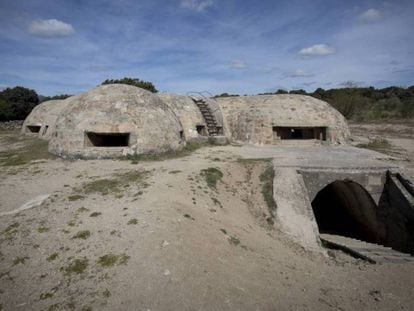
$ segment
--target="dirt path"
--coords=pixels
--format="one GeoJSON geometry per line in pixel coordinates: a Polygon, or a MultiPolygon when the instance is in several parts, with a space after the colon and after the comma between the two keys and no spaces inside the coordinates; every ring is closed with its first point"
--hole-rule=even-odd
{"type": "MultiPolygon", "coordinates": [[[[0,211],[10,211],[41,194],[51,195],[43,204],[15,215],[1,216],[0,221],[0,305],[5,310],[273,310],[411,310],[413,305],[414,265],[371,265],[335,251],[330,251],[329,257],[307,253],[289,242],[276,228],[271,227],[271,214],[263,197],[263,173],[268,165],[267,161],[239,160],[238,147],[204,147],[186,157],[161,161],[133,163],[119,160],[80,161],[66,161],[59,159],[43,159],[18,165],[0,166],[0,211]]],[[[16,148],[29,142],[12,136],[5,138],[0,136],[0,150],[16,148]]]]}

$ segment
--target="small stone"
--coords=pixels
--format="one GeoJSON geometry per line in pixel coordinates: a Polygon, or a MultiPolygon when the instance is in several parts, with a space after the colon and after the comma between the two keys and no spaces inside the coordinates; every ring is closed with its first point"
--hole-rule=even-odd
{"type": "Polygon", "coordinates": [[[163,248],[171,244],[167,241],[165,239],[162,243],[161,247],[162,245],[162,249],[163,248]]]}
{"type": "Polygon", "coordinates": [[[169,276],[171,274],[169,270],[167,268],[164,272],[165,277],[166,276],[169,276]]]}

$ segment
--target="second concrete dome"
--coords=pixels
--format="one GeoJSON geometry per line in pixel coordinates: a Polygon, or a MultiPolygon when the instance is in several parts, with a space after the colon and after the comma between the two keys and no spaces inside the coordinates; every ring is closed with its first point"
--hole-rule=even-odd
{"type": "Polygon", "coordinates": [[[174,112],[155,95],[150,92],[133,86],[118,84],[113,84],[98,87],[81,95],[72,97],[67,100],[65,107],[56,123],[56,129],[49,143],[49,151],[57,155],[66,157],[103,158],[117,157],[130,154],[155,154],[181,149],[185,144],[183,137],[182,127],[174,112]]]}

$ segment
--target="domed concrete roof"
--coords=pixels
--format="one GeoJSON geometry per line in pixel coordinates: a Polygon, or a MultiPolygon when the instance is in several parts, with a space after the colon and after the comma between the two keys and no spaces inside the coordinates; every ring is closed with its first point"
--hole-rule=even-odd
{"type": "Polygon", "coordinates": [[[200,132],[201,127],[206,127],[206,123],[204,119],[200,110],[192,99],[188,96],[173,94],[158,94],[162,101],[172,109],[179,119],[183,127],[184,135],[186,140],[198,139],[201,134],[200,132]]]}
{"type": "Polygon", "coordinates": [[[282,95],[269,95],[247,96],[220,98],[216,99],[221,107],[224,116],[225,124],[231,133],[232,140],[247,142],[260,145],[280,143],[281,140],[286,139],[305,138],[317,140],[325,140],[332,143],[345,143],[350,135],[348,126],[345,119],[340,113],[327,103],[312,97],[301,95],[284,94],[282,95]]]}
{"type": "Polygon", "coordinates": [[[56,130],[49,144],[49,151],[60,156],[71,157],[97,158],[114,157],[130,154],[155,154],[180,149],[185,143],[182,138],[182,127],[174,112],[155,95],[148,91],[132,86],[120,84],[102,85],[78,96],[69,99],[65,108],[56,122],[56,130]]]}
{"type": "Polygon", "coordinates": [[[30,114],[26,118],[23,124],[21,132],[23,134],[37,135],[40,138],[46,139],[50,139],[56,120],[59,115],[65,106],[65,100],[51,100],[49,101],[45,101],[34,107],[30,114]]]}

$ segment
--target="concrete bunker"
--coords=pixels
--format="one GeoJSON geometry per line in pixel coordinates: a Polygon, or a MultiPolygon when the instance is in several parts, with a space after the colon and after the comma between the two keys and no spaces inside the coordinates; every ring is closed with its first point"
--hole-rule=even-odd
{"type": "Polygon", "coordinates": [[[111,158],[129,155],[152,154],[159,154],[167,152],[174,152],[184,147],[183,130],[181,123],[170,107],[160,100],[158,96],[150,92],[134,86],[119,84],[110,84],[101,86],[67,100],[66,106],[56,121],[56,128],[49,144],[49,151],[54,154],[65,157],[74,158],[111,158]]]}
{"type": "Polygon", "coordinates": [[[182,95],[170,94],[158,94],[157,96],[173,111],[178,118],[181,123],[183,129],[182,132],[182,138],[187,141],[196,141],[201,139],[205,136],[207,136],[206,123],[201,112],[197,106],[191,98],[187,96],[182,95]]]}
{"type": "Polygon", "coordinates": [[[318,144],[322,141],[326,141],[326,143],[346,143],[350,134],[346,120],[340,113],[327,103],[309,96],[287,94],[283,95],[272,95],[242,96],[222,98],[217,98],[216,100],[220,107],[231,138],[236,141],[251,143],[257,145],[264,145],[281,144],[291,140],[298,140],[298,143],[304,143],[307,141],[318,144]]]}
{"type": "Polygon", "coordinates": [[[66,105],[66,100],[49,100],[51,101],[46,101],[36,106],[27,117],[24,122],[22,127],[21,134],[25,134],[33,136],[36,134],[37,137],[44,139],[49,140],[52,136],[56,120],[66,105]]]}

